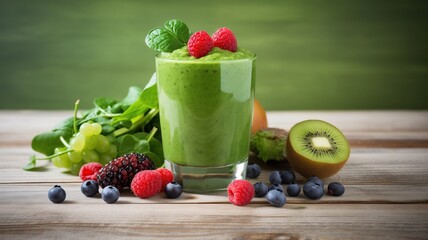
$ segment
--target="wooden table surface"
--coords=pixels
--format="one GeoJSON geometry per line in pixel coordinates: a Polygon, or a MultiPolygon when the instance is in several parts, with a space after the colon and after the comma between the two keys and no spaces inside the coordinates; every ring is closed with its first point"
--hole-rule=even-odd
{"type": "MultiPolygon", "coordinates": [[[[344,168],[325,182],[340,181],[346,186],[346,193],[340,197],[325,196],[319,200],[308,200],[301,194],[298,198],[287,197],[287,203],[281,208],[272,207],[262,198],[254,198],[251,204],[240,208],[229,203],[226,193],[203,195],[185,193],[178,199],[168,200],[161,195],[145,200],[134,197],[131,192],[124,192],[116,204],[107,204],[98,198],[87,198],[80,191],[81,179],[64,173],[48,164],[41,163],[38,171],[27,172],[22,170],[32,151],[30,147],[31,138],[36,134],[50,129],[58,122],[71,115],[70,111],[0,111],[0,239],[51,239],[112,238],[135,239],[147,238],[154,239],[174,238],[191,239],[418,239],[428,238],[428,111],[340,111],[268,112],[269,126],[290,129],[293,124],[306,119],[322,119],[332,123],[342,130],[351,144],[351,156],[344,168]],[[55,184],[59,184],[67,191],[67,200],[62,204],[52,204],[47,197],[47,191],[55,184]]],[[[261,181],[268,182],[268,174],[276,167],[264,166],[262,176],[252,182],[261,181]]],[[[298,175],[298,182],[302,183],[304,179],[298,175]]]]}

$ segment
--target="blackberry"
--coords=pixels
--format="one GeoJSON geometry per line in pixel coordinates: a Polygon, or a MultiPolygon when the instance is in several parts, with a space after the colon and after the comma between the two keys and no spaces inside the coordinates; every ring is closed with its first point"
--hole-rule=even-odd
{"type": "Polygon", "coordinates": [[[97,175],[97,181],[99,185],[103,188],[110,185],[115,187],[120,190],[124,188],[130,187],[131,182],[135,174],[143,170],[155,170],[155,165],[146,155],[138,153],[132,153],[124,155],[113,160],[100,169],[97,175]]]}

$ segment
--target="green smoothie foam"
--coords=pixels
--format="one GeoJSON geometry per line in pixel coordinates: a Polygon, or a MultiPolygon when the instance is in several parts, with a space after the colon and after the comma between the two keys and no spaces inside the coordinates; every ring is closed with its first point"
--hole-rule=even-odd
{"type": "Polygon", "coordinates": [[[189,54],[186,46],[173,51],[172,53],[162,52],[158,57],[167,59],[176,60],[196,60],[199,62],[205,61],[222,60],[232,60],[243,59],[254,58],[255,54],[247,50],[242,48],[238,48],[236,52],[232,52],[215,47],[205,56],[197,59],[189,54]]]}
{"type": "Polygon", "coordinates": [[[255,55],[247,50],[240,48],[235,52],[214,48],[205,56],[197,59],[189,55],[185,46],[170,53],[160,53],[156,59],[156,64],[158,84],[158,90],[160,105],[160,117],[162,129],[162,138],[166,160],[182,166],[205,167],[223,166],[246,161],[248,157],[249,142],[252,117],[252,107],[254,96],[255,74],[255,55]]]}

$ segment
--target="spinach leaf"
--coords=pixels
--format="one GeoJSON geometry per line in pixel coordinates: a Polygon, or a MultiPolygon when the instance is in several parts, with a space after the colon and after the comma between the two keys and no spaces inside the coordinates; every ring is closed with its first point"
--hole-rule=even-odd
{"type": "Polygon", "coordinates": [[[53,154],[55,148],[59,147],[63,147],[63,144],[60,139],[61,135],[65,140],[69,140],[73,134],[73,117],[72,117],[65,120],[51,131],[46,132],[36,135],[32,140],[31,146],[33,150],[43,154],[47,156],[53,154]]]}
{"type": "Polygon", "coordinates": [[[118,150],[118,155],[122,155],[133,152],[144,153],[144,154],[150,152],[149,158],[154,162],[160,163],[162,166],[164,159],[163,149],[161,142],[154,138],[154,136],[157,130],[155,127],[150,133],[143,132],[139,132],[134,134],[127,134],[122,136],[118,138],[118,144],[117,142],[118,150]]]}
{"type": "Polygon", "coordinates": [[[135,147],[135,152],[143,153],[144,152],[150,151],[150,147],[149,142],[145,139],[143,139],[136,142],[134,149],[135,147]]]}
{"type": "Polygon", "coordinates": [[[136,101],[139,97],[142,91],[139,87],[133,86],[131,86],[128,91],[128,93],[126,97],[122,100],[120,102],[122,106],[122,109],[125,110],[136,101]]]}
{"type": "Polygon", "coordinates": [[[116,100],[109,98],[98,98],[94,100],[94,102],[95,106],[102,109],[108,109],[108,108],[113,106],[118,102],[116,100]]]}
{"type": "MultiPolygon", "coordinates": [[[[156,137],[156,135],[149,140],[150,150],[150,151],[157,155],[159,158],[163,160],[164,158],[163,148],[162,144],[156,137]]],[[[134,134],[133,135],[133,136],[139,139],[147,139],[147,138],[149,135],[149,133],[143,132],[139,132],[134,134]]],[[[156,134],[161,132],[157,130],[156,134]]]]}
{"type": "Polygon", "coordinates": [[[151,78],[150,80],[142,92],[139,97],[139,99],[142,103],[144,105],[150,108],[158,108],[158,101],[157,84],[157,80],[156,73],[154,73],[151,78]]]}
{"type": "Polygon", "coordinates": [[[144,154],[148,156],[150,160],[152,160],[156,168],[157,168],[161,167],[164,163],[164,159],[162,157],[162,159],[158,157],[155,153],[151,152],[145,152],[142,154],[144,154]]]}
{"type": "Polygon", "coordinates": [[[118,156],[121,156],[125,154],[134,152],[135,147],[136,145],[139,141],[139,139],[135,137],[130,134],[126,134],[128,135],[125,135],[119,140],[118,145],[118,156]]]}
{"type": "Polygon", "coordinates": [[[138,99],[134,103],[130,105],[128,109],[124,112],[117,118],[115,120],[116,123],[125,120],[131,120],[137,117],[141,117],[143,115],[151,108],[158,108],[158,102],[156,73],[153,74],[151,79],[144,89],[140,94],[138,99]]]}
{"type": "Polygon", "coordinates": [[[166,52],[171,52],[186,45],[189,38],[190,33],[188,28],[186,24],[179,20],[172,20],[168,21],[164,24],[164,28],[157,28],[150,31],[147,35],[145,39],[146,45],[150,48],[154,49],[155,51],[166,52]]]}

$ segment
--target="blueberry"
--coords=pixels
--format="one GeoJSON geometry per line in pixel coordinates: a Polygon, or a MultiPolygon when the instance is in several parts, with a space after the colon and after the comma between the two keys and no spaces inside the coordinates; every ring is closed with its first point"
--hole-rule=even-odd
{"type": "Polygon", "coordinates": [[[60,203],[64,201],[66,197],[66,193],[64,189],[60,186],[59,185],[55,185],[55,186],[51,188],[48,192],[48,197],[51,202],[56,203],[60,203]]]}
{"type": "Polygon", "coordinates": [[[247,165],[246,173],[246,177],[251,178],[253,179],[258,177],[261,173],[261,169],[259,165],[255,163],[251,163],[247,165]]]}
{"type": "Polygon", "coordinates": [[[255,190],[255,197],[263,197],[267,194],[268,190],[268,186],[264,183],[262,182],[258,182],[253,185],[255,190]]]}
{"type": "Polygon", "coordinates": [[[282,180],[281,181],[281,176],[279,172],[280,171],[274,171],[270,174],[269,179],[270,183],[273,184],[281,184],[282,180]]]}
{"type": "Polygon", "coordinates": [[[301,190],[300,186],[296,183],[293,183],[288,185],[286,190],[288,195],[291,197],[297,197],[299,194],[301,190]]]}
{"type": "Polygon", "coordinates": [[[284,170],[286,171],[281,171],[280,174],[281,176],[282,184],[289,184],[295,182],[295,176],[294,172],[293,172],[290,170],[284,170]]]}
{"type": "Polygon", "coordinates": [[[331,182],[328,186],[328,191],[327,191],[329,195],[334,196],[340,196],[344,194],[345,190],[344,186],[341,183],[337,182],[331,182]]]}
{"type": "Polygon", "coordinates": [[[114,203],[118,200],[120,196],[120,192],[119,191],[116,187],[110,185],[108,186],[107,186],[102,190],[101,195],[102,199],[107,203],[114,203]]]}
{"type": "Polygon", "coordinates": [[[281,191],[277,189],[273,189],[268,192],[266,196],[267,201],[272,205],[276,207],[281,207],[285,204],[286,200],[286,198],[285,194],[281,191]]]}
{"type": "Polygon", "coordinates": [[[167,197],[170,198],[177,198],[182,194],[183,190],[181,185],[175,182],[171,182],[167,184],[164,191],[167,197]]]}
{"type": "Polygon", "coordinates": [[[324,188],[324,182],[319,178],[315,176],[313,176],[309,178],[308,177],[307,182],[311,182],[315,183],[319,185],[323,188],[324,188]]]}
{"type": "Polygon", "coordinates": [[[81,186],[81,191],[85,196],[90,197],[95,196],[98,192],[99,187],[98,183],[94,180],[86,180],[88,181],[84,181],[81,186]]]}
{"type": "Polygon", "coordinates": [[[318,184],[313,182],[306,182],[303,187],[303,192],[309,199],[313,199],[314,200],[319,199],[323,196],[324,192],[323,188],[318,184]]]}
{"type": "Polygon", "coordinates": [[[282,185],[280,184],[273,184],[269,187],[269,191],[275,189],[277,189],[283,192],[284,192],[284,189],[282,185]]]}

